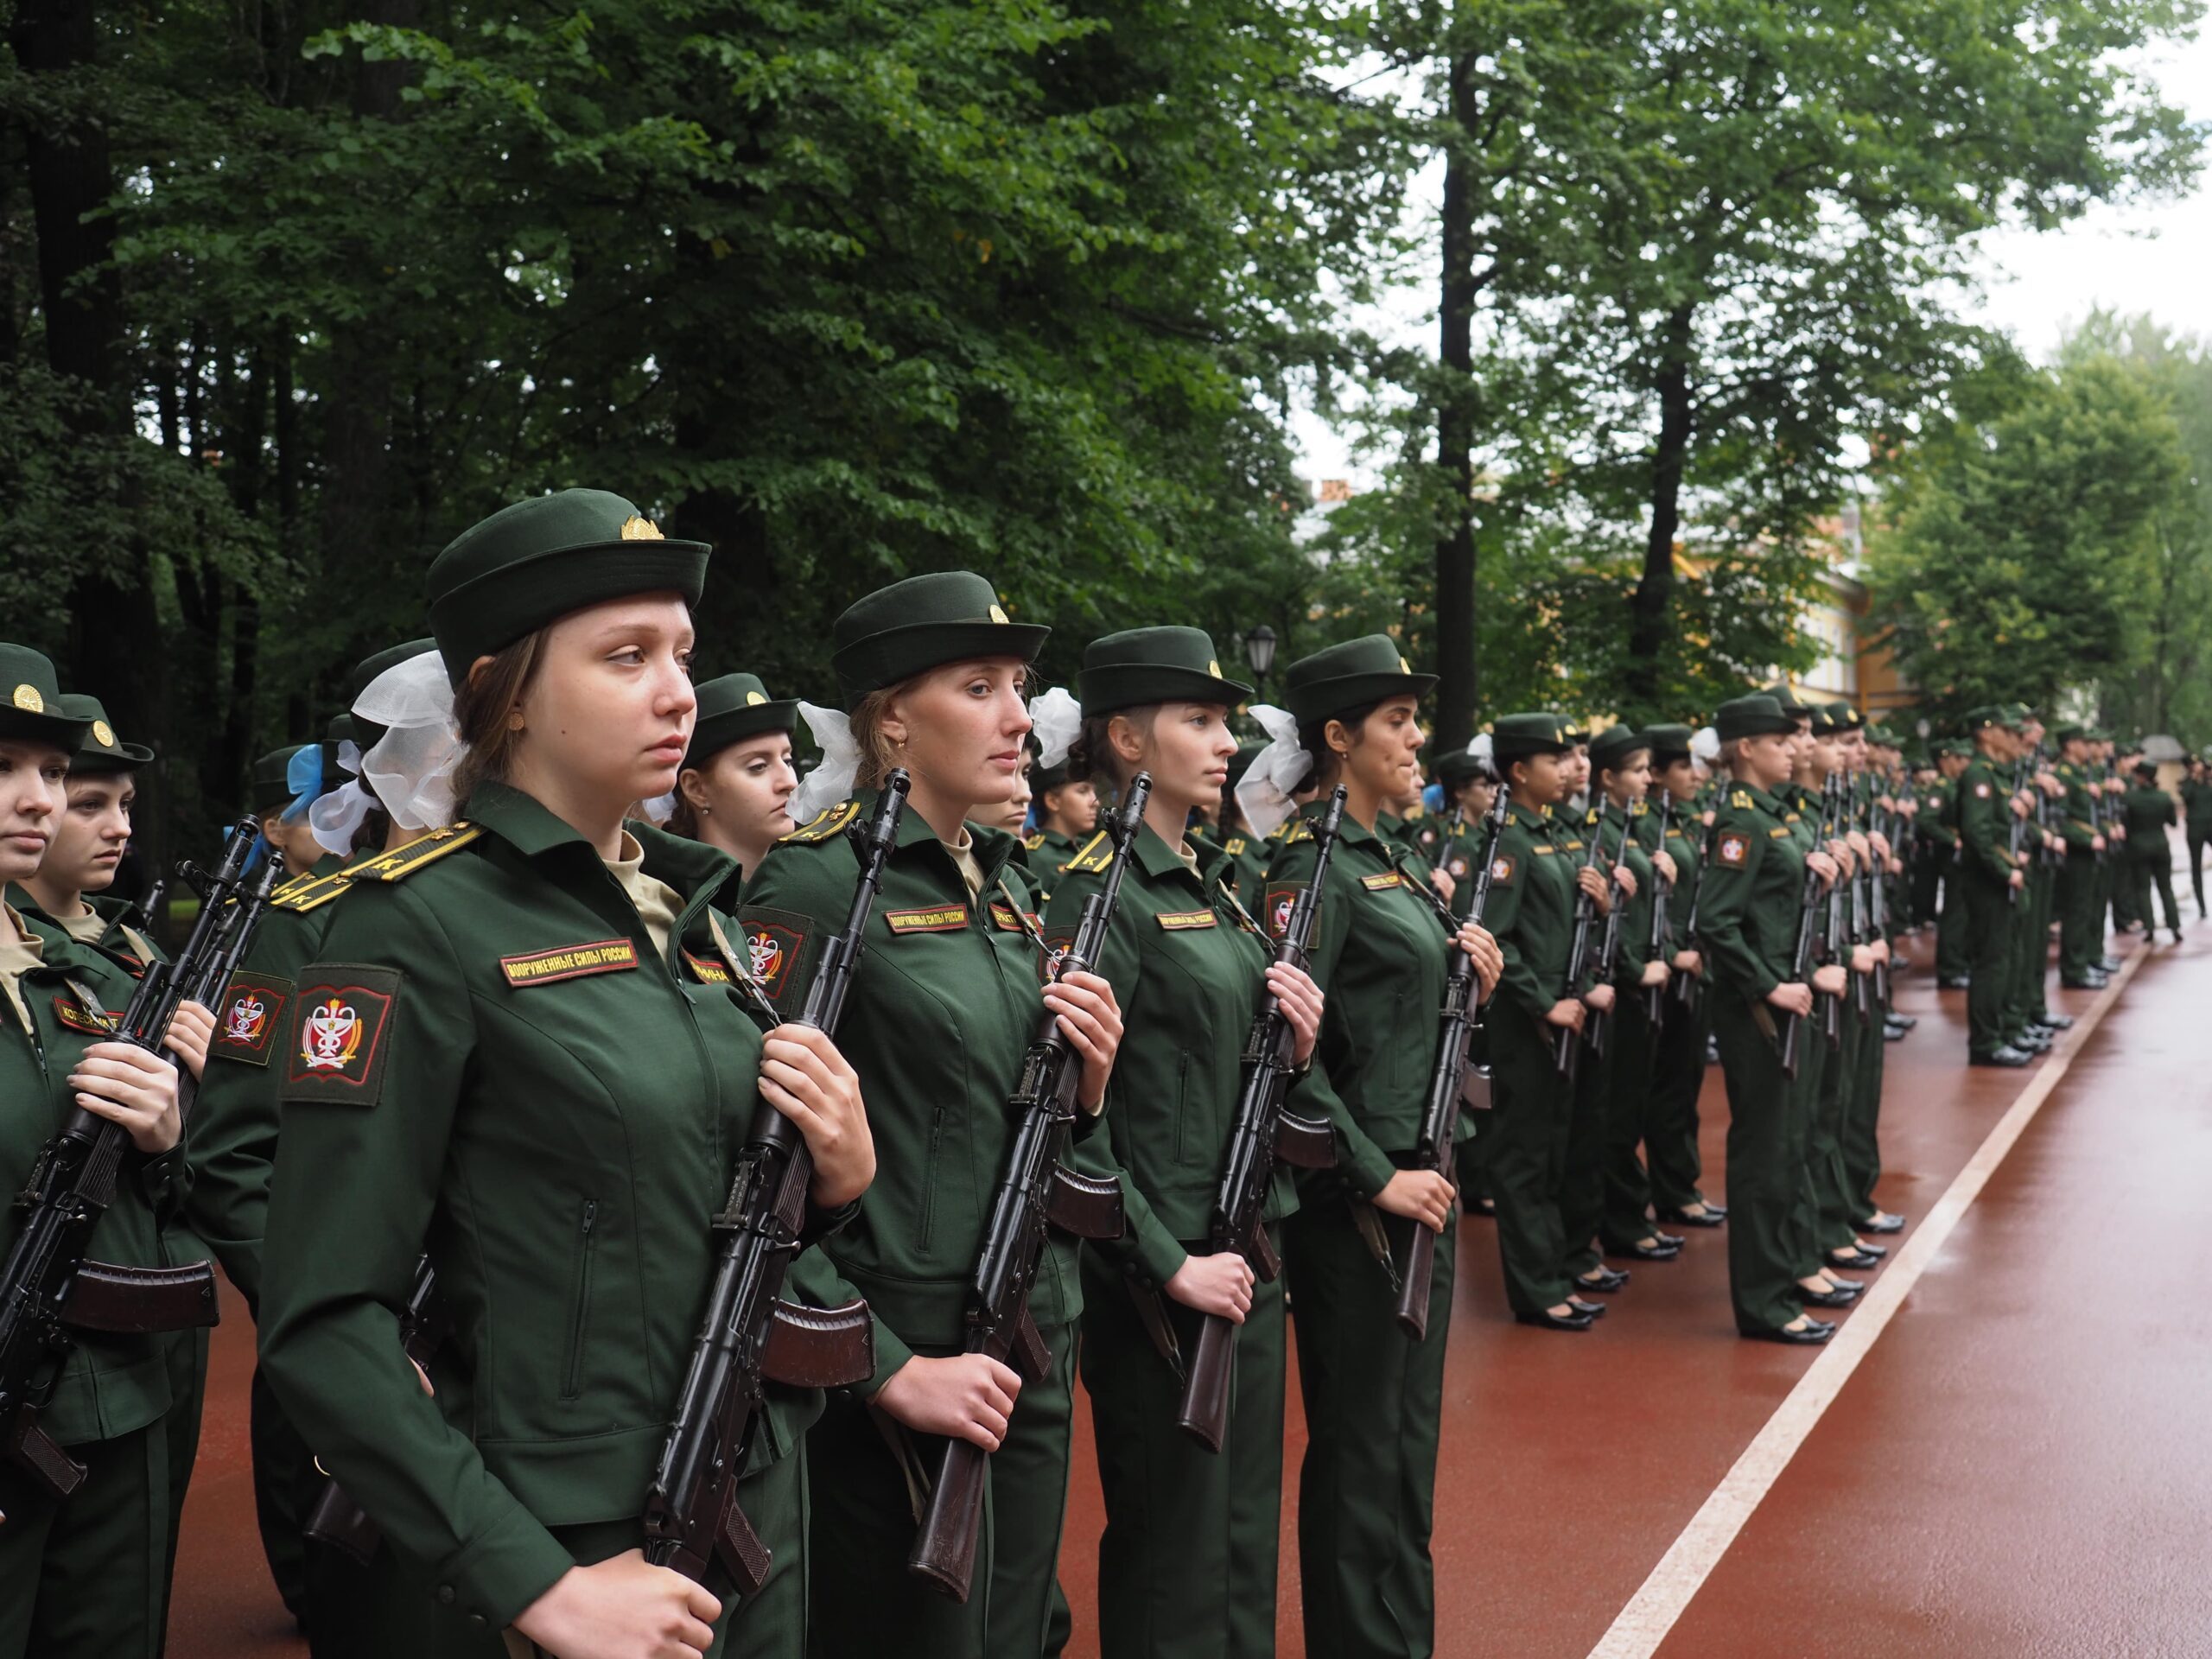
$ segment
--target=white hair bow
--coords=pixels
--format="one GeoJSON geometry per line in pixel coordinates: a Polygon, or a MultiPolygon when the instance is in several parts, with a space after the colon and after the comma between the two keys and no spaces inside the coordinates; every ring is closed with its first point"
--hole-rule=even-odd
{"type": "Polygon", "coordinates": [[[1692,736],[1690,748],[1693,757],[1710,766],[1717,765],[1720,753],[1720,745],[1716,728],[1708,726],[1699,729],[1692,736]]]}
{"type": "Polygon", "coordinates": [[[861,757],[847,715],[842,711],[800,701],[797,707],[823,757],[802,781],[791,800],[790,811],[795,821],[803,825],[850,796],[861,757]]]}
{"type": "Polygon", "coordinates": [[[1048,769],[1064,765],[1080,730],[1083,715],[1080,702],[1063,687],[1052,687],[1030,701],[1027,709],[1033,723],[1032,735],[1040,747],[1039,767],[1048,769]]]}
{"type": "Polygon", "coordinates": [[[1466,753],[1475,760],[1484,775],[1495,778],[1496,774],[1493,739],[1491,733],[1478,733],[1468,744],[1466,753]]]}
{"type": "Polygon", "coordinates": [[[1297,719],[1284,709],[1270,705],[1253,704],[1247,711],[1268,735],[1270,742],[1254,760],[1236,785],[1236,796],[1248,825],[1255,835],[1264,839],[1291,817],[1296,807],[1291,795],[1312,769],[1312,758],[1299,741],[1297,719]]]}
{"type": "Polygon", "coordinates": [[[467,751],[454,712],[453,690],[438,652],[431,649],[386,670],[365,688],[353,705],[353,713],[385,729],[385,734],[360,759],[360,773],[378,801],[402,828],[419,831],[444,827],[453,821],[455,807],[452,775],[467,751]]]}
{"type": "Polygon", "coordinates": [[[358,780],[363,758],[358,744],[351,738],[340,741],[337,758],[338,767],[349,775],[346,782],[318,796],[308,810],[307,817],[315,841],[328,853],[350,855],[358,831],[377,804],[358,780]]]}

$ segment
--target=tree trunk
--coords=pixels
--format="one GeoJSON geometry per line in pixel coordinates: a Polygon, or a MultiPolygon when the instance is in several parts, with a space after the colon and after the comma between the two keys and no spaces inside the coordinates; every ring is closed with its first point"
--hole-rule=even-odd
{"type": "MultiPolygon", "coordinates": [[[[1444,379],[1438,411],[1438,460],[1447,499],[1435,550],[1435,665],[1439,676],[1434,735],[1438,753],[1465,747],[1474,730],[1479,683],[1476,652],[1476,557],[1473,448],[1478,392],[1472,379],[1471,340],[1478,284],[1475,269],[1478,186],[1477,164],[1456,142],[1446,156],[1441,207],[1442,268],[1440,312],[1440,355],[1444,379]]],[[[1452,61],[1450,99],[1455,139],[1472,137],[1474,54],[1462,52],[1452,61]]]]}
{"type": "Polygon", "coordinates": [[[1661,330],[1653,386],[1660,412],[1660,433],[1652,455],[1650,476],[1651,518],[1641,576],[1630,601],[1629,646],[1623,718],[1637,721],[1656,719],[1668,712],[1662,705],[1662,659],[1670,637],[1670,607],[1675,582],[1675,544],[1681,524],[1681,497],[1688,452],[1694,432],[1694,413],[1689,381],[1694,307],[1686,302],[1669,315],[1661,330]]]}

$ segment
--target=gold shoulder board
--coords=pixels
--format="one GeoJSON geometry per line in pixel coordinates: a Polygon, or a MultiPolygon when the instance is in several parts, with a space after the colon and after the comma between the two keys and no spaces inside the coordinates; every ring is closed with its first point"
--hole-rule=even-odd
{"type": "Polygon", "coordinates": [[[849,799],[826,810],[780,839],[785,842],[812,844],[828,841],[849,827],[859,816],[861,807],[858,799],[849,799]]]}
{"type": "Polygon", "coordinates": [[[1105,831],[1099,831],[1067,863],[1060,867],[1061,872],[1097,872],[1105,870],[1113,861],[1116,853],[1110,836],[1105,831]]]}
{"type": "Polygon", "coordinates": [[[1311,821],[1300,817],[1289,821],[1283,827],[1281,833],[1281,842],[1285,845],[1294,845],[1314,838],[1311,821]]]}
{"type": "Polygon", "coordinates": [[[1027,850],[1033,852],[1041,849],[1046,843],[1046,835],[1042,832],[1039,832],[1024,838],[1023,845],[1027,850]]]}
{"type": "Polygon", "coordinates": [[[342,869],[318,878],[296,878],[283,884],[270,898],[270,907],[297,913],[308,912],[340,896],[353,884],[342,869]]]}
{"type": "Polygon", "coordinates": [[[1740,809],[1751,809],[1755,805],[1749,792],[1742,790],[1737,790],[1732,792],[1729,804],[1732,807],[1740,809]]]}
{"type": "Polygon", "coordinates": [[[432,830],[390,851],[348,867],[338,875],[359,880],[396,882],[473,842],[484,833],[481,828],[461,820],[448,827],[432,830]]]}

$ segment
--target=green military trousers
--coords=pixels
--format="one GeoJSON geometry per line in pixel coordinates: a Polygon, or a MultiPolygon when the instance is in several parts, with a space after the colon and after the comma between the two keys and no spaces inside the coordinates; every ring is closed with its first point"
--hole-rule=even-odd
{"type": "Polygon", "coordinates": [[[2165,927],[2177,931],[2180,919],[2171,880],[2171,852],[2162,839],[2156,857],[2134,857],[2130,860],[2139,915],[2148,929],[2158,926],[2153,909],[2152,895],[2155,891],[2165,927]]]}
{"type": "Polygon", "coordinates": [[[1923,842],[1917,852],[1909,887],[1910,905],[1909,924],[1913,926],[1922,925],[1937,917],[1937,892],[1942,872],[1942,863],[1936,849],[1923,842]]]}
{"type": "Polygon", "coordinates": [[[2005,1029],[2009,1034],[2022,1032],[2048,1012],[2045,984],[2050,953],[2050,932],[2053,914],[2054,871],[2031,861],[2021,895],[2010,947],[2009,991],[2005,1011],[2005,1029]]]}
{"type": "MultiPolygon", "coordinates": [[[[1082,1373],[1090,1402],[1107,1520],[1099,1548],[1098,1605],[1100,1653],[1107,1659],[1268,1659],[1274,1650],[1285,1387],[1285,1313],[1282,1282],[1258,1283],[1247,1321],[1237,1330],[1227,1435],[1219,1454],[1210,1452],[1177,1427],[1182,1382],[1153,1344],[1132,1298],[1129,1281],[1095,1251],[1085,1250],[1082,1373]]],[[[1201,1319],[1194,1311],[1162,1296],[1161,1303],[1185,1359],[1194,1350],[1201,1319]]]]}
{"type": "Polygon", "coordinates": [[[2191,882],[2201,919],[2206,917],[2207,911],[2204,890],[2203,860],[2208,840],[2212,840],[2212,827],[2200,823],[2189,823],[2184,825],[2184,839],[2191,882]]]}
{"type": "Polygon", "coordinates": [[[1861,1020],[1855,1010],[1854,994],[1861,976],[1850,973],[1838,1018],[1839,1042],[1831,1049],[1821,1032],[1824,1011],[1820,998],[1799,1041],[1807,1062],[1813,1062],[1817,1049],[1817,1082],[1813,1085],[1811,1116],[1806,1136],[1806,1206],[1803,1223],[1815,1246],[1817,1265],[1826,1267],[1828,1252],[1852,1244],[1855,1237],[1855,1215],[1842,1149],[1845,1121],[1854,1096],[1872,1020],[1861,1020]]]}
{"type": "Polygon", "coordinates": [[[1942,902],[1937,918],[1936,975],[1940,980],[1956,981],[1971,972],[1971,958],[1968,944],[1971,934],[1970,906],[1965,890],[1968,880],[1955,851],[1943,855],[1942,902]]]}
{"type": "MultiPolygon", "coordinates": [[[[1639,988],[1618,990],[1607,1063],[1610,1071],[1601,1154],[1603,1187],[1602,1212],[1598,1231],[1605,1251],[1623,1254],[1653,1232],[1649,1215],[1653,1185],[1639,1149],[1649,1138],[1652,1106],[1657,1097],[1654,1069],[1654,1033],[1646,1012],[1647,993],[1639,988]]],[[[1681,1018],[1680,1007],[1670,1004],[1669,1011],[1681,1018]]]]}
{"type": "Polygon", "coordinates": [[[1569,1119],[1568,1140],[1560,1197],[1563,1252],[1562,1272],[1569,1281],[1592,1272],[1603,1264],[1597,1235],[1604,1218],[1606,1137],[1618,1027],[1618,992],[1615,1019],[1603,1055],[1582,1044],[1569,1119]]]}
{"type": "Polygon", "coordinates": [[[2060,960],[2062,983],[2078,986],[2103,955],[2101,921],[2101,861],[2094,852],[2070,849],[2060,874],[2059,899],[2061,925],[2060,960]]]}
{"type": "Polygon", "coordinates": [[[943,1441],[910,1436],[854,1399],[834,1395],[805,1440],[810,1502],[809,1650],[819,1659],[880,1654],[956,1659],[1037,1659],[1048,1642],[1058,1584],[1056,1570],[1065,1510],[1077,1326],[1071,1323],[1041,1331],[1053,1363],[1046,1378],[1025,1380],[1005,1441],[991,1459],[975,1576],[968,1602],[957,1605],[907,1570],[925,1472],[934,1473],[943,1441]],[[894,1446],[909,1446],[918,1463],[910,1472],[894,1446]]]}
{"type": "Polygon", "coordinates": [[[1967,999],[1970,1057],[1986,1058],[2005,1044],[2011,1030],[2006,1022],[2011,990],[2007,978],[2013,950],[2013,935],[2021,919],[2018,907],[2008,902],[2008,887],[1969,874],[1961,877],[1961,896],[1966,899],[1968,970],[1972,978],[1967,999]]]}
{"type": "Polygon", "coordinates": [[[1360,1235],[1337,1182],[1325,1179],[1304,1184],[1300,1211],[1283,1223],[1285,1257],[1308,1441],[1300,1471],[1298,1526],[1306,1650],[1335,1659],[1426,1659],[1435,1651],[1433,1567],[1430,1552],[1444,1374],[1456,1255],[1456,1215],[1436,1242],[1426,1338],[1413,1342],[1397,1326],[1389,1279],[1360,1235]]]}
{"type": "Polygon", "coordinates": [[[1861,1045],[1843,1120],[1840,1148],[1846,1180],[1847,1220],[1855,1236],[1857,1228],[1882,1211],[1874,1195],[1882,1171],[1878,1139],[1878,1124],[1885,1074],[1887,1046],[1881,1010],[1877,1005],[1861,1035],[1861,1045]]]}
{"type": "Polygon", "coordinates": [[[111,1439],[66,1448],[88,1471],[85,1484],[69,1498],[56,1500],[10,1467],[0,1471],[0,1659],[152,1659],[161,1649],[172,1549],[168,1430],[163,1419],[111,1439]]]}
{"type": "MultiPolygon", "coordinates": [[[[1714,1032],[1725,1074],[1731,1115],[1726,1142],[1727,1225],[1731,1298],[1738,1330],[1746,1335],[1781,1328],[1799,1316],[1796,1281],[1807,1273],[1812,1243],[1804,1234],[1802,1216],[1812,1094],[1817,1092],[1817,1072],[1805,1065],[1796,1081],[1783,1077],[1778,1045],[1781,1016],[1764,1004],[1750,1004],[1737,992],[1714,992],[1714,1032]]],[[[1800,1052],[1808,1062],[1823,1046],[1816,1029],[1800,1032],[1800,1052]]]]}
{"type": "Polygon", "coordinates": [[[1555,1071],[1550,1043],[1555,1029],[1509,1005],[1494,1009],[1489,1020],[1494,1104],[1481,1135],[1489,1143],[1487,1169],[1507,1299],[1514,1313],[1541,1313],[1566,1300],[1569,1292],[1560,1193],[1566,1172],[1572,1089],[1555,1071]]]}
{"type": "MultiPolygon", "coordinates": [[[[249,1431],[256,1515],[265,1559],[283,1605],[312,1630],[316,1622],[310,1611],[313,1594],[308,1555],[314,1548],[302,1532],[307,1508],[323,1479],[314,1469],[312,1455],[277,1402],[261,1369],[257,1366],[249,1389],[249,1431]]],[[[343,1617],[337,1622],[342,1626],[354,1622],[343,1617]]],[[[325,1649],[320,1643],[315,1648],[319,1659],[325,1649]]]]}
{"type": "Polygon", "coordinates": [[[2120,855],[2107,861],[2107,899],[2115,931],[2126,931],[2145,919],[2145,902],[2138,895],[2132,851],[2123,846],[2120,855]]]}
{"type": "Polygon", "coordinates": [[[1707,1201],[1699,1184],[1701,1175],[1699,1102],[1707,1071],[1707,1044],[1712,1030],[1711,996],[1701,986],[1688,1007],[1675,998],[1670,987],[1664,1021],[1652,1047],[1650,1103],[1646,1112],[1645,1153],[1651,1199],[1661,1211],[1681,1209],[1707,1201]]]}

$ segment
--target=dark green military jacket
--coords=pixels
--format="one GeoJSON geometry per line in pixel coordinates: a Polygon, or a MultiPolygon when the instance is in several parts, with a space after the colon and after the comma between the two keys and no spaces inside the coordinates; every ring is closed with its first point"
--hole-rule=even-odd
{"type": "Polygon", "coordinates": [[[2130,858],[2136,862],[2158,863],[2171,861],[2171,854],[2164,830],[2177,822],[2176,804],[2171,793],[2155,786],[2138,786],[2130,788],[2121,798],[2130,858]]]}
{"type": "Polygon", "coordinates": [[[2193,830],[2202,831],[2212,830],[2212,782],[2184,778],[2179,785],[2187,826],[2193,830]]]}
{"type": "MultiPolygon", "coordinates": [[[[1529,808],[1512,803],[1491,861],[1491,884],[1483,925],[1499,944],[1505,967],[1495,1001],[1540,1024],[1553,1007],[1568,993],[1565,981],[1572,944],[1576,894],[1575,875],[1585,844],[1580,834],[1567,829],[1544,810],[1529,808]]],[[[1510,1016],[1500,1012],[1488,1016],[1494,1020],[1510,1016]]]]}
{"type": "MultiPolygon", "coordinates": [[[[23,1188],[46,1143],[63,1128],[76,1105],[66,1079],[86,1047],[102,1039],[129,1002],[134,982],[119,963],[74,941],[50,924],[29,921],[11,911],[0,914],[0,926],[36,940],[41,960],[16,981],[23,1011],[0,995],[0,1179],[11,1194],[23,1188]]],[[[40,1427],[63,1446],[112,1438],[156,1421],[173,1402],[164,1352],[168,1336],[82,1334],[66,1362],[40,1427]]],[[[94,1227],[87,1253],[91,1260],[145,1268],[175,1264],[163,1234],[183,1200],[190,1179],[179,1149],[152,1158],[125,1148],[115,1200],[94,1227]]],[[[20,1222],[12,1210],[0,1224],[0,1237],[12,1243],[20,1222]]]]}
{"type": "Polygon", "coordinates": [[[1239,827],[1222,837],[1221,847],[1230,861],[1223,878],[1249,904],[1256,902],[1263,892],[1272,848],[1271,839],[1254,836],[1249,830],[1239,827]]]}
{"type": "MultiPolygon", "coordinates": [[[[1240,1096],[1243,1049],[1272,952],[1258,924],[1224,884],[1232,861],[1219,849],[1200,849],[1197,874],[1147,824],[1120,890],[1118,918],[1096,969],[1113,985],[1126,1030],[1106,1095],[1105,1132],[1087,1140],[1077,1161],[1087,1172],[1120,1179],[1128,1229],[1122,1240],[1097,1246],[1141,1281],[1157,1288],[1180,1268],[1191,1247],[1205,1245],[1240,1096]]],[[[1087,899],[1100,888],[1116,854],[1103,833],[1073,858],[1046,915],[1046,938],[1057,949],[1072,938],[1087,899]]],[[[1288,1171],[1279,1166],[1266,1218],[1277,1219],[1296,1208],[1288,1171]]]]}
{"type": "Polygon", "coordinates": [[[1939,779],[1922,792],[1916,823],[1923,838],[1950,852],[1958,847],[1958,831],[1954,819],[1955,791],[1951,780],[1939,779]]]}
{"type": "MultiPolygon", "coordinates": [[[[1007,1108],[1042,1010],[1043,942],[1033,898],[1010,858],[1017,840],[1005,832],[968,825],[985,885],[972,899],[955,860],[917,811],[905,812],[836,1039],[860,1078],[877,1153],[878,1173],[853,1223],[823,1246],[849,1294],[865,1295],[874,1314],[876,1369],[872,1392],[918,1351],[957,1352],[963,1342],[968,1287],[1016,1125],[1007,1108]]],[[[740,913],[755,973],[787,1015],[795,1010],[824,939],[844,927],[857,875],[857,854],[844,829],[873,815],[879,791],[866,791],[797,830],[772,850],[747,885],[740,913]]],[[[1040,1263],[1028,1307],[1042,1328],[1067,1324],[1082,1311],[1077,1242],[1056,1232],[1040,1263]]]]}
{"type": "Polygon", "coordinates": [[[1711,861],[1706,870],[1700,906],[1698,947],[1704,954],[1710,983],[1756,1005],[1792,976],[1808,849],[1780,798],[1740,782],[1730,787],[1717,811],[1711,861]]]}
{"type": "Polygon", "coordinates": [[[247,957],[215,1007],[216,1031],[187,1132],[194,1174],[188,1220],[252,1307],[259,1306],[262,1247],[278,1128],[278,1084],[284,1071],[271,1063],[300,969],[319,954],[323,936],[349,881],[330,880],[349,867],[342,856],[327,854],[308,871],[282,883],[264,912],[247,957]]]}
{"type": "Polygon", "coordinates": [[[2056,828],[2071,855],[2094,856],[2094,839],[2100,832],[2095,823],[2095,805],[2086,769],[2062,759],[2052,769],[2066,788],[2056,828]]]}
{"type": "Polygon", "coordinates": [[[1978,754],[1972,759],[1956,783],[1957,819],[1962,866],[1980,879],[1999,885],[2006,883],[2017,865],[2010,849],[2011,825],[2013,820],[2009,786],[1986,757],[1978,754]]]}
{"type": "Polygon", "coordinates": [[[1640,830],[1650,815],[1645,802],[1632,802],[1627,814],[1607,800],[1601,807],[1593,809],[1585,827],[1586,835],[1603,828],[1603,849],[1609,852],[1620,843],[1624,824],[1628,830],[1624,850],[1617,861],[1627,864],[1637,885],[1635,898],[1626,900],[1616,934],[1612,982],[1621,987],[1634,987],[1639,981],[1649,958],[1649,935],[1656,888],[1656,874],[1640,830]]]}
{"type": "Polygon", "coordinates": [[[1039,904],[1048,899],[1068,861],[1075,855],[1079,844],[1074,838],[1055,830],[1039,830],[1021,840],[1017,849],[1019,867],[1027,872],[1039,904]]]}
{"type": "MultiPolygon", "coordinates": [[[[1677,804],[1661,843],[1675,861],[1677,874],[1669,894],[1666,936],[1670,961],[1672,952],[1698,948],[1686,928],[1691,906],[1700,889],[1700,873],[1707,829],[1699,820],[1696,804],[1677,804]]],[[[1655,810],[1650,820],[1656,826],[1659,816],[1655,810]]]]}
{"type": "Polygon", "coordinates": [[[736,868],[721,851],[634,823],[646,874],[674,888],[682,904],[664,955],[599,851],[527,794],[487,784],[469,802],[474,821],[362,865],[328,924],[318,960],[302,968],[278,1029],[283,1154],[270,1201],[261,1324],[263,1363],[287,1412],[332,1472],[461,1610],[503,1628],[572,1564],[548,1529],[637,1516],[684,1374],[715,1262],[713,1224],[756,1104],[761,1032],[740,1005],[711,911],[736,868]],[[427,1249],[453,1332],[429,1363],[436,1398],[424,1395],[401,1351],[397,1315],[427,1249]]]}
{"type": "MultiPolygon", "coordinates": [[[[1338,1167],[1357,1194],[1372,1198],[1400,1168],[1391,1154],[1412,1152],[1418,1136],[1446,976],[1448,942],[1429,900],[1411,887],[1405,851],[1347,817],[1344,817],[1319,904],[1308,969],[1326,996],[1326,1007],[1313,1065],[1293,1092],[1294,1109],[1329,1122],[1336,1132],[1338,1167]]],[[[1280,938],[1297,895],[1310,887],[1317,851],[1311,824],[1325,810],[1317,803],[1304,809],[1278,843],[1266,885],[1264,922],[1273,938],[1280,938]]]]}

